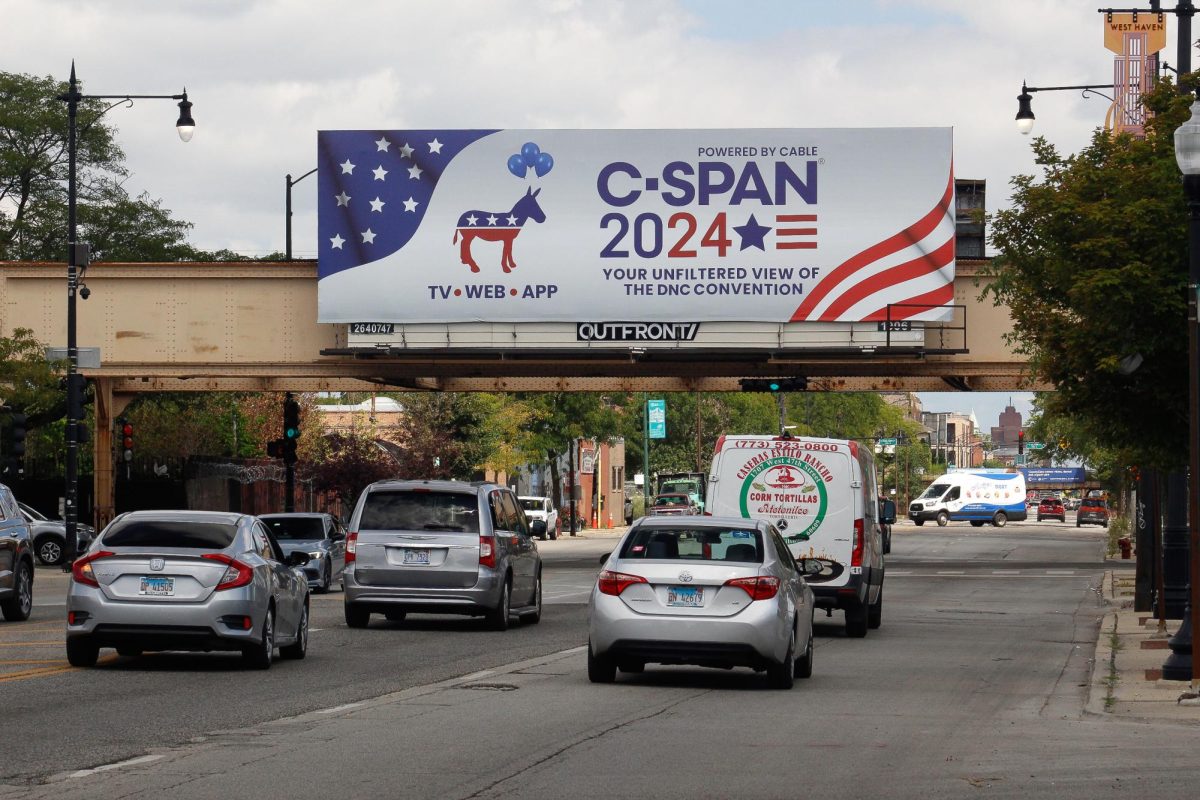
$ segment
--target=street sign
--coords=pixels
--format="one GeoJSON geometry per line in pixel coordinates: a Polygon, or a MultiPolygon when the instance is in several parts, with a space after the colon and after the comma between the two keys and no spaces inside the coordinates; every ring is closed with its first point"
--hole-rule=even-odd
{"type": "Polygon", "coordinates": [[[666,439],[666,424],[665,420],[666,412],[666,407],[665,400],[647,400],[647,413],[649,438],[654,439],[666,439]]]}
{"type": "Polygon", "coordinates": [[[897,438],[893,437],[888,437],[886,438],[880,438],[878,441],[879,445],[884,446],[893,446],[897,445],[897,438]]]}
{"type": "MultiPolygon", "coordinates": [[[[78,367],[85,369],[97,369],[101,367],[101,353],[99,347],[77,347],[78,367]]],[[[47,361],[62,361],[68,359],[68,347],[44,347],[47,361]]]]}
{"type": "Polygon", "coordinates": [[[1027,442],[1025,447],[1029,450],[1041,450],[1045,448],[1045,443],[1041,442],[1027,442]]]}

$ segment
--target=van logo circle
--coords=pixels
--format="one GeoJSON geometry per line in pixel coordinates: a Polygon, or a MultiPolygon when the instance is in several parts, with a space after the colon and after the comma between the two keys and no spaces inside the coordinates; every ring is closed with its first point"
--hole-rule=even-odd
{"type": "Polygon", "coordinates": [[[160,571],[164,569],[165,564],[165,560],[162,558],[152,558],[149,564],[151,571],[160,571]]]}
{"type": "Polygon", "coordinates": [[[693,579],[693,575],[689,571],[685,570],[679,574],[679,578],[680,582],[685,583],[690,583],[693,579]]]}
{"type": "Polygon", "coordinates": [[[805,459],[812,457],[776,456],[756,465],[745,478],[740,491],[740,512],[743,517],[780,519],[777,528],[784,530],[784,517],[797,524],[797,529],[788,536],[788,541],[803,541],[809,539],[822,523],[828,508],[828,496],[820,470],[824,465],[810,463],[805,459]]]}

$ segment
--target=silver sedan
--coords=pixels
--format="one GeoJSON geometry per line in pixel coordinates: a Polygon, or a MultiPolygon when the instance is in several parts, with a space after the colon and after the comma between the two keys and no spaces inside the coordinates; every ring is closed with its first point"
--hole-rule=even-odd
{"type": "Polygon", "coordinates": [[[630,528],[615,551],[606,557],[589,602],[588,674],[591,682],[612,683],[617,671],[640,673],[647,663],[696,665],[725,668],[743,666],[766,672],[770,687],[791,689],[794,677],[810,678],[813,664],[813,597],[804,577],[805,565],[796,563],[776,529],[766,521],[719,517],[680,517],[672,518],[643,518],[630,528]]]}
{"type": "Polygon", "coordinates": [[[286,557],[263,523],[255,517],[233,513],[194,511],[142,511],[120,515],[109,524],[84,555],[74,563],[67,595],[67,658],[73,666],[94,666],[101,647],[114,647],[120,655],[135,656],[147,650],[240,651],[249,667],[269,669],[277,646],[282,657],[301,659],[307,652],[309,620],[308,583],[301,568],[310,557],[302,551],[286,557]]]}

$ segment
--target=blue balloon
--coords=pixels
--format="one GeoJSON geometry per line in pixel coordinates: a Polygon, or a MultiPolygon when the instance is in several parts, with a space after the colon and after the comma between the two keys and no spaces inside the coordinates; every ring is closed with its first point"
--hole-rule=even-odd
{"type": "Polygon", "coordinates": [[[525,164],[529,167],[535,166],[540,152],[539,146],[535,143],[531,142],[526,142],[521,149],[521,155],[525,164]]]}
{"type": "Polygon", "coordinates": [[[552,170],[554,163],[552,156],[548,153],[540,153],[537,158],[534,167],[537,176],[542,177],[552,170]]]}
{"type": "Polygon", "coordinates": [[[528,167],[520,154],[515,154],[510,156],[507,162],[507,168],[513,175],[519,178],[525,178],[528,167]]]}

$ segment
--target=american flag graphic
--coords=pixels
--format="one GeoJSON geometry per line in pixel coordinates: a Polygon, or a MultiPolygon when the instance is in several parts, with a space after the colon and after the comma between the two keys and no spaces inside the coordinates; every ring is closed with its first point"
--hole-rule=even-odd
{"type": "Polygon", "coordinates": [[[405,131],[322,131],[318,133],[318,274],[321,278],[391,255],[409,242],[419,227],[439,181],[451,160],[470,144],[497,131],[489,130],[409,130],[405,131]]]}
{"type": "Polygon", "coordinates": [[[946,315],[943,307],[952,304],[955,250],[954,190],[953,166],[942,196],[929,212],[903,230],[865,249],[843,262],[823,277],[792,315],[791,321],[875,321],[913,319],[940,319],[946,315]]]}

